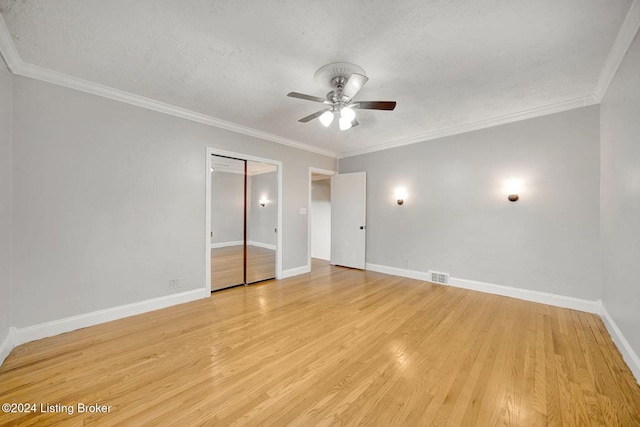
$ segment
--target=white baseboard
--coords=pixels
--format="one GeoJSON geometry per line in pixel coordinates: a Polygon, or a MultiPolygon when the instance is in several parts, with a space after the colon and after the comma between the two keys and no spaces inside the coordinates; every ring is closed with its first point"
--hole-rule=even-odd
{"type": "Polygon", "coordinates": [[[596,314],[600,314],[602,305],[600,300],[589,300],[549,293],[512,287],[456,278],[450,278],[449,285],[456,287],[493,294],[515,298],[533,302],[581,311],[596,314]]]}
{"type": "Polygon", "coordinates": [[[198,289],[188,291],[106,309],[70,317],[27,327],[14,329],[12,347],[36,340],[79,329],[103,323],[184,303],[207,297],[211,294],[208,290],[198,289]]]}
{"type": "Polygon", "coordinates": [[[366,263],[364,268],[367,270],[383,273],[396,276],[405,277],[418,280],[429,281],[427,272],[417,271],[382,265],[366,263]]]}
{"type": "Polygon", "coordinates": [[[601,316],[606,327],[614,342],[618,348],[622,355],[624,360],[627,364],[632,372],[638,383],[640,383],[640,359],[622,333],[606,309],[604,304],[601,309],[601,316]]]}
{"type": "MultiPolygon", "coordinates": [[[[543,292],[511,287],[476,281],[450,277],[448,285],[460,288],[515,298],[524,300],[577,310],[591,313],[600,314],[602,305],[600,301],[594,301],[559,295],[543,292]]],[[[367,263],[365,268],[368,270],[425,281],[430,281],[427,272],[417,271],[367,263]]]]}
{"type": "Polygon", "coordinates": [[[218,248],[234,246],[240,246],[244,244],[245,243],[242,240],[238,241],[231,241],[225,242],[211,243],[211,248],[218,248]]]}
{"type": "Polygon", "coordinates": [[[295,276],[308,273],[312,270],[310,265],[306,265],[304,266],[303,266],[291,269],[284,270],[282,275],[282,279],[284,279],[295,276]]]}
{"type": "Polygon", "coordinates": [[[2,365],[12,350],[15,346],[15,327],[10,327],[7,332],[7,334],[0,345],[0,365],[2,365]]]}
{"type": "Polygon", "coordinates": [[[251,241],[247,241],[247,245],[252,246],[268,249],[276,251],[276,245],[272,244],[265,243],[249,240],[251,241]]]}

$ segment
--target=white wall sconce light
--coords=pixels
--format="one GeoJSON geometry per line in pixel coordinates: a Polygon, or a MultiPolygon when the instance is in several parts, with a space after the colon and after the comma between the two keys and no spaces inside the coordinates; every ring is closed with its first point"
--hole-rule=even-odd
{"type": "Polygon", "coordinates": [[[519,196],[522,191],[523,185],[521,180],[517,179],[510,179],[504,182],[504,189],[507,195],[509,201],[514,202],[519,201],[519,196]]]}
{"type": "Polygon", "coordinates": [[[403,205],[405,200],[407,197],[407,191],[405,187],[397,187],[394,192],[396,201],[398,205],[403,205]]]}

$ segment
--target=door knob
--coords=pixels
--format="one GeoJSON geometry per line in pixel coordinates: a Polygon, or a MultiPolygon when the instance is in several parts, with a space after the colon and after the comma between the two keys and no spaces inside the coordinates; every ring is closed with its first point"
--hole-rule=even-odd
{"type": "Polygon", "coordinates": [[[364,228],[364,226],[360,226],[360,229],[363,230],[364,228]]]}

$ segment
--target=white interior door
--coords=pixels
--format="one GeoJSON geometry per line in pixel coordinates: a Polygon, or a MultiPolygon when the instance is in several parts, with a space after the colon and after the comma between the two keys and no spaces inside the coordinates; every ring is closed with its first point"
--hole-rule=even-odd
{"type": "Polygon", "coordinates": [[[360,269],[365,269],[366,218],[366,172],[340,174],[332,176],[331,195],[331,264],[360,269]]]}

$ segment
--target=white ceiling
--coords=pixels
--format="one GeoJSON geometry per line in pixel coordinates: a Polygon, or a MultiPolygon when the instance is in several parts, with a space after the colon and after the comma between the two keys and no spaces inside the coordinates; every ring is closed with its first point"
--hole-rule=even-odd
{"type": "Polygon", "coordinates": [[[0,0],[0,8],[21,62],[176,106],[261,134],[269,134],[272,140],[294,141],[344,156],[467,129],[471,126],[495,123],[524,114],[564,109],[599,101],[592,96],[633,0],[445,0],[365,1],[321,0],[239,1],[111,0],[0,0]],[[396,100],[396,111],[356,111],[360,126],[344,131],[323,128],[317,119],[304,125],[296,120],[320,109],[322,105],[285,96],[290,90],[323,97],[328,91],[312,78],[320,66],[337,61],[351,62],[363,67],[370,79],[355,100],[396,100]]]}

